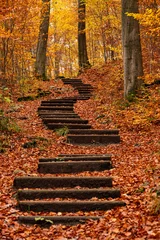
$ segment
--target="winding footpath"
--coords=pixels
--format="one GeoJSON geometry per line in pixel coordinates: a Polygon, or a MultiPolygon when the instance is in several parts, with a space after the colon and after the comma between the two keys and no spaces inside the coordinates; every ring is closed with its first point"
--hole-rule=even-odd
{"type": "MultiPolygon", "coordinates": [[[[72,225],[84,222],[89,219],[98,219],[104,216],[99,216],[80,214],[75,215],[78,212],[105,211],[116,207],[125,206],[125,202],[113,200],[120,197],[120,189],[113,189],[112,181],[113,181],[112,177],[74,177],[73,174],[88,171],[102,171],[112,169],[111,155],[109,154],[102,155],[98,154],[62,154],[54,158],[39,158],[38,172],[44,174],[43,177],[18,177],[14,179],[14,186],[17,190],[17,207],[23,212],[35,212],[35,215],[30,215],[20,216],[18,220],[20,223],[27,224],[37,224],[44,226],[54,224],[72,225]],[[51,216],[42,215],[45,213],[54,211],[55,215],[51,216]],[[67,177],[56,176],[54,174],[68,174],[67,177]],[[45,177],[45,174],[51,174],[50,177],[45,177]]],[[[60,129],[62,131],[67,131],[67,142],[74,145],[95,145],[118,144],[120,141],[119,130],[94,130],[87,120],[81,119],[79,115],[74,112],[74,104],[79,100],[87,100],[92,96],[93,88],[90,84],[84,84],[81,79],[70,79],[62,78],[63,84],[70,84],[73,88],[77,90],[79,94],[77,96],[59,99],[54,99],[47,101],[42,101],[41,105],[38,109],[38,112],[43,122],[49,129],[54,130],[60,129]]]]}

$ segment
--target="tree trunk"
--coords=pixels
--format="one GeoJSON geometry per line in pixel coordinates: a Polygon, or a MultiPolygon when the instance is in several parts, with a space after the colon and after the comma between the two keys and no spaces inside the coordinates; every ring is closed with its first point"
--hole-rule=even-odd
{"type": "Polygon", "coordinates": [[[79,72],[80,72],[84,69],[90,67],[90,64],[88,59],[87,50],[86,38],[86,34],[85,30],[86,30],[85,16],[86,12],[86,8],[85,1],[83,0],[78,0],[78,50],[79,68],[79,72]]]}
{"type": "Polygon", "coordinates": [[[138,11],[138,0],[122,0],[122,29],[123,51],[124,73],[124,94],[126,98],[130,93],[134,93],[142,84],[143,82],[141,77],[143,76],[142,54],[141,48],[140,35],[139,22],[132,17],[127,15],[126,13],[137,13],[138,11]]]}
{"type": "Polygon", "coordinates": [[[35,72],[37,77],[42,79],[45,80],[46,78],[46,54],[47,48],[48,32],[49,26],[50,8],[50,0],[42,0],[43,4],[41,12],[41,22],[39,32],[38,42],[37,46],[36,59],[35,68],[35,72]]]}

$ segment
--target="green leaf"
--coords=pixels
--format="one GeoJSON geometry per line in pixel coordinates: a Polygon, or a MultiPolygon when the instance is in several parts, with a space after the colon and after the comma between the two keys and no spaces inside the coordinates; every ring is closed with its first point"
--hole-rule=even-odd
{"type": "Polygon", "coordinates": [[[35,221],[43,221],[46,220],[42,217],[35,217],[35,221]]]}
{"type": "Polygon", "coordinates": [[[45,219],[46,222],[53,224],[53,221],[48,219],[45,219]]]}
{"type": "Polygon", "coordinates": [[[53,221],[48,219],[46,219],[42,217],[35,217],[35,221],[44,221],[48,223],[53,224],[53,221]]]}
{"type": "Polygon", "coordinates": [[[11,101],[12,100],[8,97],[4,97],[5,102],[10,103],[11,101]]]}

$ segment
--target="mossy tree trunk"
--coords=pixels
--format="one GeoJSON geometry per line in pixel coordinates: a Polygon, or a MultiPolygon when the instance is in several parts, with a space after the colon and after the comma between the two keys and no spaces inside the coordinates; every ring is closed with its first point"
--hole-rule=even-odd
{"type": "Polygon", "coordinates": [[[124,94],[126,98],[130,93],[135,93],[136,90],[141,86],[143,82],[142,78],[143,74],[142,53],[141,49],[140,34],[139,22],[131,16],[127,16],[127,13],[138,13],[138,0],[122,0],[122,29],[123,51],[124,73],[124,94]]]}
{"type": "Polygon", "coordinates": [[[43,80],[46,80],[46,53],[47,49],[48,33],[49,26],[50,8],[50,0],[42,0],[43,3],[41,13],[41,21],[40,25],[38,41],[37,45],[36,58],[35,69],[35,73],[37,77],[43,80]]]}
{"type": "Polygon", "coordinates": [[[79,72],[80,72],[84,69],[90,67],[90,65],[87,52],[86,33],[86,24],[85,20],[86,10],[86,5],[84,0],[78,0],[78,50],[79,68],[79,72]]]}

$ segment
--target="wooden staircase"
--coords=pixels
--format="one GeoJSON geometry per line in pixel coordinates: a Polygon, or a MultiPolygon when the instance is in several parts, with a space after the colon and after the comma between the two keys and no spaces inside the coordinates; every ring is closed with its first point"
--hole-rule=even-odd
{"type": "MultiPolygon", "coordinates": [[[[18,177],[14,179],[14,186],[17,190],[17,207],[23,212],[32,212],[32,215],[19,216],[19,222],[25,224],[37,224],[44,226],[54,224],[72,225],[74,224],[83,223],[89,219],[96,220],[103,216],[94,216],[94,214],[86,214],[87,212],[104,211],[117,207],[125,206],[124,201],[119,201],[120,195],[120,190],[113,188],[113,181],[112,177],[78,177],[73,175],[77,173],[89,171],[88,172],[109,170],[112,168],[111,155],[107,154],[61,154],[54,158],[39,158],[38,171],[40,174],[44,174],[43,177],[37,177],[33,176],[29,177],[18,177]],[[53,212],[54,216],[45,214],[53,212]],[[65,178],[63,174],[68,174],[65,178]]],[[[90,98],[94,90],[92,86],[88,84],[84,84],[80,79],[61,79],[66,84],[71,84],[79,93],[79,95],[71,98],[55,99],[48,101],[42,101],[41,105],[38,109],[39,116],[41,117],[44,124],[50,129],[55,130],[61,128],[67,127],[69,131],[67,135],[67,142],[72,144],[85,145],[93,145],[119,143],[120,141],[119,130],[94,130],[87,120],[81,119],[79,115],[74,112],[74,104],[79,100],[86,100],[90,98]]]]}

